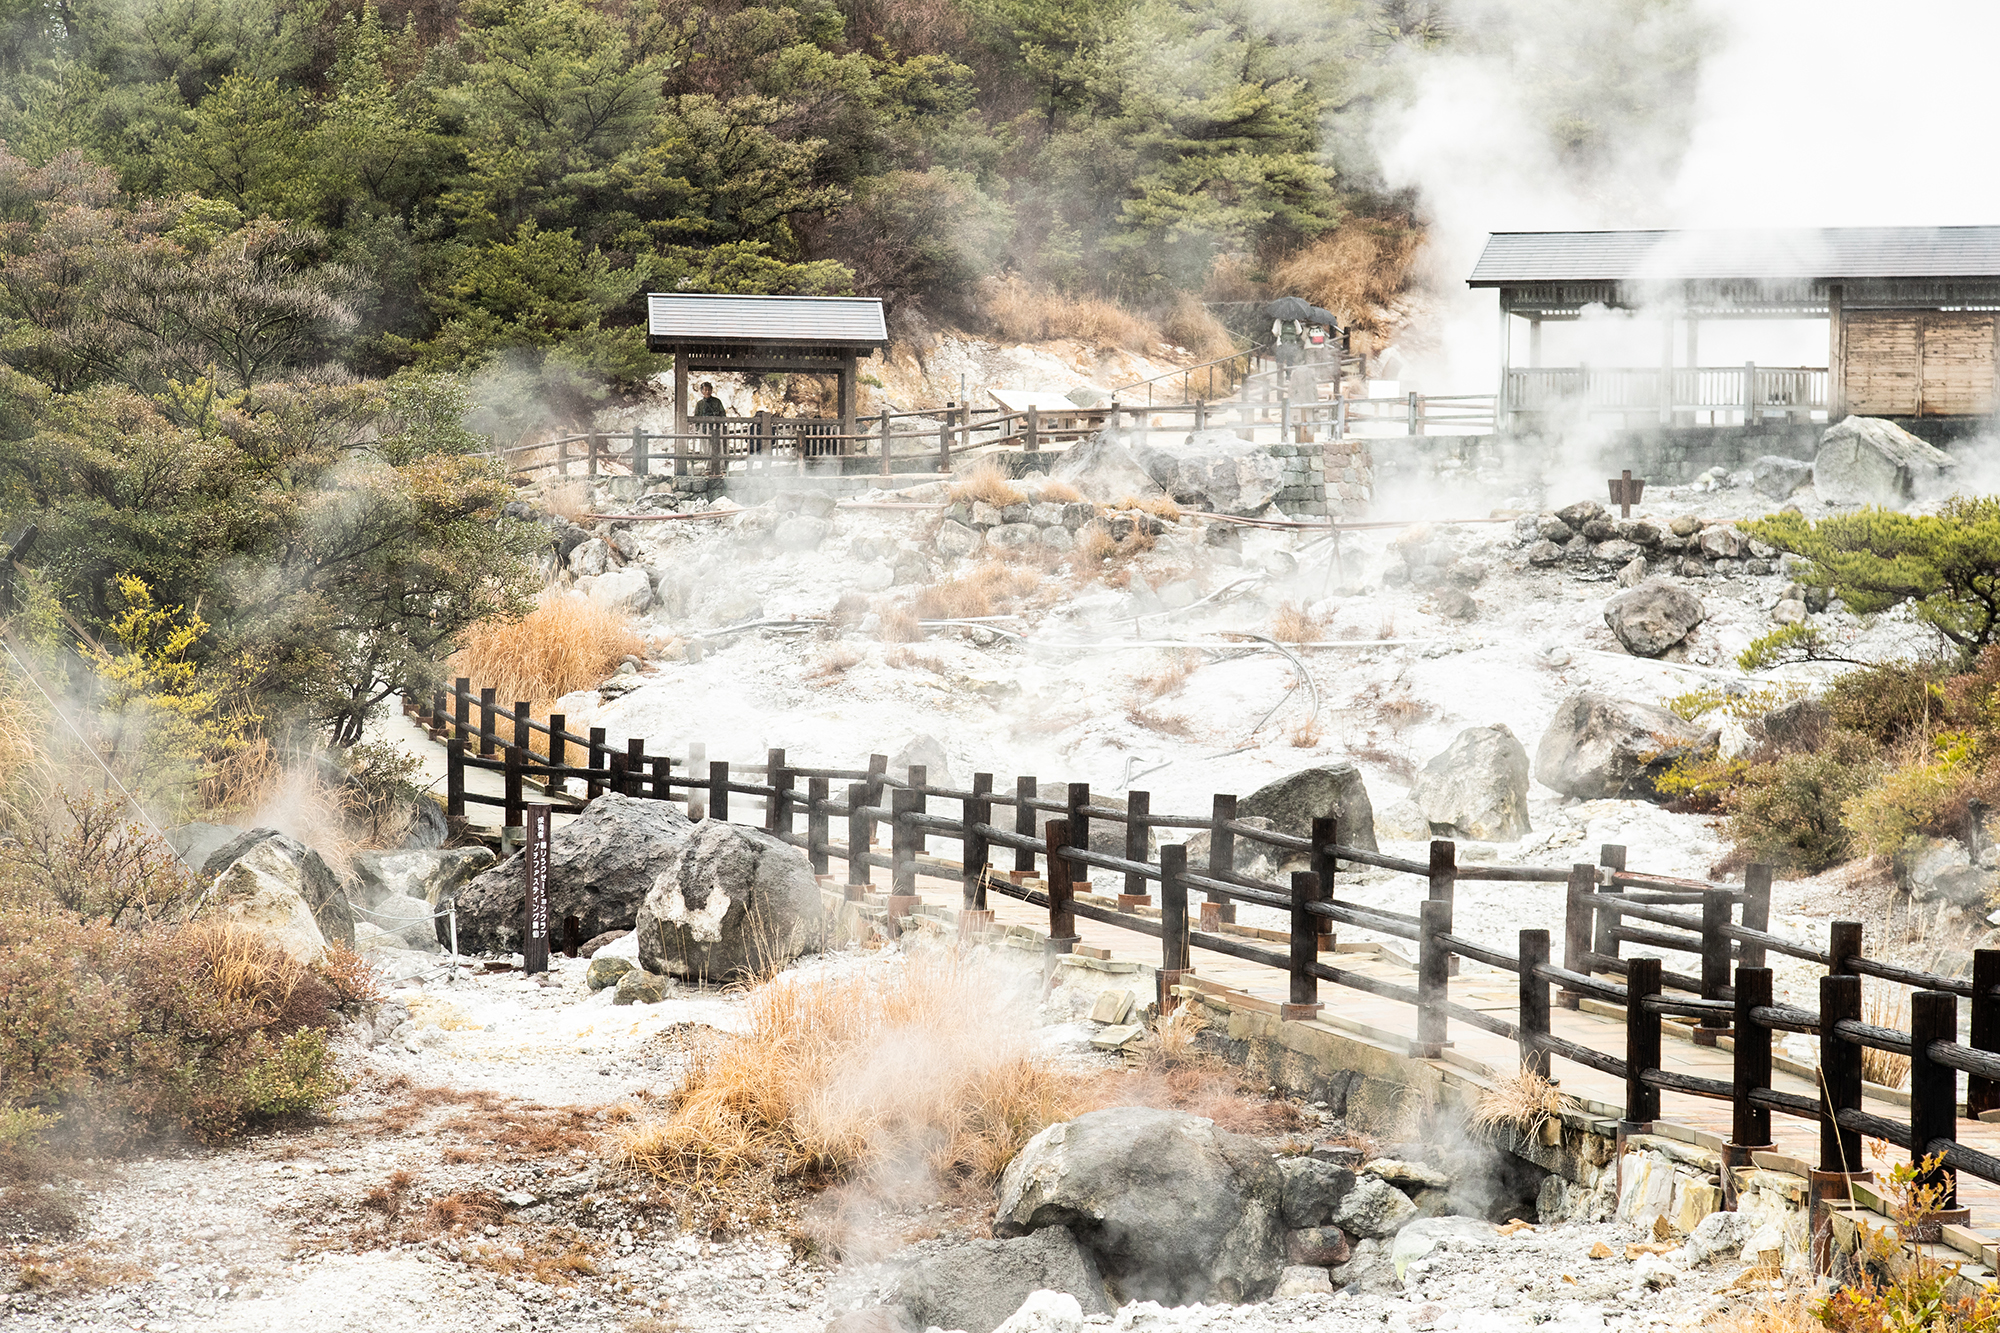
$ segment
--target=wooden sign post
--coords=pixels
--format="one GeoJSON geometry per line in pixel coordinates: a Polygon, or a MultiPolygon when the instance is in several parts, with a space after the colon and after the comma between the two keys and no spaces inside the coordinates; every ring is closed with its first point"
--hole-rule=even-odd
{"type": "Polygon", "coordinates": [[[1627,468],[1619,478],[1608,479],[1610,502],[1619,506],[1621,518],[1629,518],[1631,506],[1640,503],[1646,483],[1645,479],[1635,479],[1627,468]]]}
{"type": "Polygon", "coordinates": [[[546,804],[531,804],[526,807],[526,884],[523,939],[524,972],[530,975],[549,971],[549,921],[548,880],[550,859],[551,807],[546,804]]]}

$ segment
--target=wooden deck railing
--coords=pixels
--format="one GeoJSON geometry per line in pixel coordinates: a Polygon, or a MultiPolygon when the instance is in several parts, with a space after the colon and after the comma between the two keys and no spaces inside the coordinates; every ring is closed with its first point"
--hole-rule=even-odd
{"type": "Polygon", "coordinates": [[[1764,419],[1811,420],[1816,412],[1823,419],[1828,407],[1828,372],[1825,368],[1760,366],[1753,362],[1728,367],[1634,368],[1568,367],[1507,369],[1500,410],[1503,417],[1563,411],[1652,417],[1664,423],[1707,415],[1712,423],[1754,424],[1764,419]]]}
{"type": "Polygon", "coordinates": [[[1908,1148],[1914,1160],[1941,1153],[1944,1219],[1952,1220],[1954,1172],[2000,1183],[2000,1158],[1957,1142],[1956,1121],[2000,1109],[2000,950],[1975,950],[1971,979],[1945,976],[1866,956],[1859,922],[1834,921],[1826,950],[1798,944],[1769,931],[1771,868],[1753,864],[1739,886],[1628,872],[1623,847],[1605,846],[1599,863],[1556,867],[1459,865],[1453,841],[1432,841],[1426,862],[1344,845],[1337,819],[1317,818],[1304,838],[1238,819],[1236,795],[1216,794],[1206,815],[1154,812],[1147,792],[1129,791],[1123,809],[1094,800],[1089,785],[1016,777],[1009,791],[981,772],[965,790],[930,785],[921,764],[897,780],[881,754],[854,768],[803,767],[773,748],[762,766],[709,762],[697,773],[635,738],[614,745],[601,727],[577,736],[559,713],[537,722],[526,702],[507,707],[464,678],[407,708],[448,751],[447,810],[458,821],[472,803],[497,808],[509,829],[524,823],[529,785],[574,808],[604,792],[688,803],[691,812],[726,821],[744,812],[732,797],[760,800],[762,828],[803,850],[817,875],[841,859],[850,900],[873,897],[872,870],[889,870],[888,917],[904,917],[919,901],[919,878],[950,881],[957,890],[961,931],[990,926],[993,892],[1047,910],[1049,949],[1062,954],[1077,944],[1076,920],[1093,920],[1159,939],[1159,1000],[1170,1007],[1199,950],[1269,966],[1289,978],[1281,1018],[1302,1021],[1318,1014],[1323,981],[1411,1006],[1412,1054],[1435,1058],[1448,1044],[1448,1023],[1467,1024],[1518,1043],[1521,1065],[1547,1076],[1556,1057],[1623,1079],[1627,1130],[1659,1120],[1662,1091],[1726,1101],[1734,1107],[1727,1162],[1747,1166],[1753,1151],[1770,1149],[1773,1112],[1818,1122],[1822,1149],[1814,1186],[1860,1171],[1862,1135],[1908,1148]],[[1520,929],[1512,952],[1454,932],[1454,888],[1465,880],[1563,883],[1566,904],[1559,962],[1547,929],[1520,929]],[[1395,983],[1328,963],[1341,924],[1414,943],[1415,985],[1395,983]],[[1459,957],[1517,976],[1519,997],[1514,1020],[1451,1001],[1447,982],[1459,957]],[[1664,1067],[1662,1021],[1690,1019],[1695,1043],[1734,1040],[1732,1080],[1708,1079],[1664,1067]],[[1908,1117],[1892,1119],[1863,1111],[1862,1049],[1909,1057],[1908,1117]],[[1577,1008],[1590,1001],[1622,1009],[1623,1051],[1597,1051],[1553,1032],[1552,1006],[1577,1008]],[[1816,1098],[1773,1088],[1772,1032],[1806,1033],[1819,1038],[1816,1098]],[[1343,865],[1385,869],[1414,879],[1411,912],[1341,899],[1343,865]],[[1823,967],[1816,1010],[1774,1003],[1771,953],[1823,967]],[[1908,1031],[1862,1022],[1861,977],[1913,987],[1908,1031]],[[1280,883],[1236,870],[1238,839],[1309,864],[1280,883]],[[1207,858],[1196,866],[1179,843],[1148,851],[1156,828],[1207,833],[1207,858]],[[1238,903],[1284,912],[1286,931],[1254,931],[1234,924],[1238,903]],[[468,768],[503,774],[502,797],[465,789],[468,768]],[[1689,957],[1688,971],[1669,970],[1657,954],[1624,957],[1626,943],[1689,957]],[[1116,896],[1088,892],[1091,869],[1122,877],[1116,896]],[[960,843],[957,863],[926,853],[931,837],[960,843]],[[1969,1040],[1957,1041],[1959,1000],[1971,1003],[1969,1040]],[[1091,837],[1098,822],[1118,826],[1111,839],[1091,837]],[[1958,1072],[1969,1076],[1963,1107],[1955,1086],[1958,1072]],[[880,825],[891,829],[886,853],[875,836],[880,825]]]}

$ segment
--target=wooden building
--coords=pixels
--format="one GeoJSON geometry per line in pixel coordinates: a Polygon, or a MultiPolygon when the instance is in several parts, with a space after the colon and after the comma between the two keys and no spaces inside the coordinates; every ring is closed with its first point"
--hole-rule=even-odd
{"type": "Polygon", "coordinates": [[[1501,319],[1499,420],[1512,425],[1562,406],[1676,422],[1722,416],[1750,423],[1773,417],[1820,420],[1854,414],[1898,418],[1985,418],[1995,414],[1996,343],[2000,337],[2000,225],[1745,231],[1617,231],[1492,233],[1468,285],[1498,290],[1501,319]],[[1577,319],[1591,306],[1636,313],[1663,321],[1661,360],[1645,367],[1544,367],[1539,352],[1544,321],[1577,319]],[[1699,326],[1707,320],[1826,319],[1828,348],[1823,367],[1700,366],[1699,326]],[[1527,321],[1527,366],[1514,364],[1514,320],[1527,321]],[[1676,336],[1685,337],[1685,354],[1676,359],[1676,336]]]}
{"type": "Polygon", "coordinates": [[[882,303],[872,298],[718,295],[677,293],[648,295],[647,350],[674,356],[675,434],[682,437],[689,433],[689,389],[696,373],[717,371],[831,375],[837,379],[837,413],[841,437],[855,437],[858,359],[888,346],[882,303]]]}

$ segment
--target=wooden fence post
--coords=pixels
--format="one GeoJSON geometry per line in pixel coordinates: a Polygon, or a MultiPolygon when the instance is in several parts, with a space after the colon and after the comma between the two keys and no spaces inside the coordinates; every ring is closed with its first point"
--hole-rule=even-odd
{"type": "Polygon", "coordinates": [[[962,874],[961,919],[964,913],[983,910],[984,875],[989,857],[987,837],[977,826],[991,826],[991,802],[985,798],[993,790],[994,776],[990,773],[974,773],[971,798],[962,803],[962,874]]]}
{"type": "Polygon", "coordinates": [[[728,822],[729,818],[730,795],[729,790],[729,765],[727,761],[712,761],[709,766],[708,797],[708,817],[721,822],[728,822]]]}
{"type": "MultiPolygon", "coordinates": [[[[1226,883],[1234,870],[1234,833],[1225,826],[1236,818],[1237,797],[1233,794],[1215,794],[1213,801],[1209,836],[1208,877],[1226,883]]],[[[1214,933],[1219,932],[1221,924],[1236,922],[1235,904],[1226,895],[1210,888],[1205,892],[1201,912],[1202,929],[1214,933]]]]}
{"type": "Polygon", "coordinates": [[[1072,844],[1067,820],[1053,819],[1047,824],[1045,834],[1046,878],[1050,917],[1049,950],[1053,955],[1071,953],[1077,941],[1074,913],[1071,908],[1073,894],[1071,865],[1061,853],[1072,844]]]}
{"type": "Polygon", "coordinates": [[[433,695],[431,711],[428,719],[427,728],[432,738],[436,739],[444,735],[448,727],[448,714],[445,701],[447,696],[443,690],[436,690],[433,695]]]}
{"type": "MultiPolygon", "coordinates": [[[[872,808],[879,807],[882,803],[882,793],[886,784],[888,756],[880,754],[872,754],[869,760],[867,786],[867,805],[872,808]]],[[[873,826],[871,822],[869,834],[872,841],[873,835],[873,826]]]]}
{"type": "MultiPolygon", "coordinates": [[[[1954,1043],[1956,1039],[1956,995],[1943,991],[1917,991],[1910,996],[1911,1054],[1909,1078],[1911,1151],[1912,1163],[1921,1163],[1939,1141],[1955,1142],[1957,1110],[1955,1070],[1931,1059],[1928,1049],[1933,1042],[1954,1043]]],[[[1922,1184],[1943,1186],[1938,1206],[1944,1210],[1956,1209],[1955,1172],[1943,1167],[1918,1175],[1922,1184]]]]}
{"type": "MultiPolygon", "coordinates": [[[[1090,850],[1090,819],[1082,810],[1089,802],[1089,785],[1085,783],[1071,783],[1066,786],[1065,801],[1065,816],[1069,829],[1069,842],[1065,845],[1090,850]]],[[[1072,884],[1081,882],[1086,893],[1091,892],[1090,868],[1086,866],[1076,868],[1071,877],[1072,884]]]]}
{"type": "Polygon", "coordinates": [[[1524,1069],[1546,1079],[1550,1075],[1551,1053],[1538,1041],[1550,1033],[1550,998],[1549,983],[1536,975],[1536,969],[1547,964],[1551,937],[1546,929],[1524,929],[1519,932],[1518,1019],[1521,1064],[1524,1069]]]}
{"type": "Polygon", "coordinates": [[[1416,1053],[1424,1058],[1437,1058],[1447,1044],[1447,1017],[1443,1007],[1448,998],[1450,951],[1436,937],[1451,933],[1453,905],[1451,899],[1429,898],[1420,903],[1419,951],[1417,983],[1418,1003],[1416,1053]]]}
{"type": "Polygon", "coordinates": [[[643,477],[650,475],[649,435],[642,427],[635,427],[632,436],[632,468],[635,475],[643,477]]]}
{"type": "Polygon", "coordinates": [[[813,873],[818,877],[829,874],[829,818],[826,808],[829,798],[829,780],[824,777],[808,777],[807,810],[807,851],[813,873]]]}
{"type": "Polygon", "coordinates": [[[606,731],[601,727],[591,727],[588,732],[586,769],[592,774],[586,782],[586,799],[594,799],[601,795],[604,789],[600,774],[607,768],[606,759],[607,753],[605,745],[606,731]]]}
{"type": "MultiPolygon", "coordinates": [[[[1622,916],[1611,902],[1603,900],[1622,896],[1624,890],[1614,883],[1604,883],[1595,890],[1601,897],[1594,915],[1592,952],[1601,958],[1618,959],[1621,953],[1621,943],[1613,932],[1622,922],[1622,916]]],[[[1600,849],[1600,866],[1615,875],[1626,870],[1627,848],[1621,845],[1603,844],[1600,849]]]]}
{"type": "Polygon", "coordinates": [[[1280,1021],[1305,1021],[1316,1018],[1322,1006],[1318,1000],[1318,981],[1312,969],[1317,960],[1319,931],[1309,905],[1318,900],[1321,889],[1315,876],[1309,872],[1293,872],[1291,879],[1291,907],[1289,939],[1289,1002],[1280,1008],[1280,1021]]]}
{"type": "Polygon", "coordinates": [[[766,800],[766,830],[787,839],[792,831],[791,800],[795,776],[786,765],[786,751],[780,748],[767,749],[766,784],[773,789],[773,795],[766,800]]]}
{"type": "Polygon", "coordinates": [[[913,834],[915,829],[909,818],[917,810],[917,794],[906,787],[898,787],[891,794],[892,813],[891,832],[892,884],[889,907],[891,917],[906,915],[917,899],[915,883],[916,864],[913,834]]]}
{"type": "Polygon", "coordinates": [[[1039,451],[1039,410],[1031,406],[1026,413],[1026,442],[1024,448],[1025,452],[1033,453],[1039,451]]]}
{"type": "Polygon", "coordinates": [[[938,433],[938,470],[940,474],[949,474],[951,470],[951,444],[950,440],[955,414],[952,408],[948,407],[938,433]]]}
{"type": "MultiPolygon", "coordinates": [[[[1017,777],[1014,831],[1023,838],[1035,838],[1037,830],[1036,812],[1029,803],[1038,796],[1038,781],[1034,776],[1017,777]]],[[[1016,847],[1014,871],[1024,874],[1031,874],[1035,867],[1035,852],[1027,847],[1016,847]]]]}
{"type": "MultiPolygon", "coordinates": [[[[1990,1052],[2000,1051],[2000,994],[1995,993],[2000,986],[2000,949],[1976,949],[1973,954],[1972,981],[1968,1043],[1973,1049],[1990,1052]]],[[[1968,1074],[1966,1101],[1967,1116],[1976,1119],[1984,1112],[2000,1109],[2000,1081],[1968,1074]]]]}
{"type": "Polygon", "coordinates": [[[687,788],[685,812],[689,820],[698,822],[706,817],[705,785],[699,775],[707,762],[705,742],[690,742],[687,746],[687,788]]]}
{"type": "Polygon", "coordinates": [[[651,792],[654,799],[665,801],[672,799],[671,766],[673,761],[667,756],[652,756],[651,761],[651,792]]]}
{"type": "Polygon", "coordinates": [[[1661,1059],[1661,1016],[1646,1006],[1645,1001],[1661,991],[1661,959],[1643,956],[1630,959],[1627,965],[1626,1044],[1626,1124],[1632,1126],[1648,1125],[1659,1118],[1659,1091],[1643,1079],[1646,1072],[1660,1067],[1661,1059]]]}
{"type": "Polygon", "coordinates": [[[870,871],[865,859],[871,837],[871,824],[867,804],[868,784],[851,782],[848,787],[847,867],[847,898],[853,900],[864,895],[871,883],[870,871]]]}
{"type": "Polygon", "coordinates": [[[647,770],[644,738],[628,738],[626,756],[626,781],[622,794],[632,797],[643,796],[647,770]]]}
{"type": "MultiPolygon", "coordinates": [[[[1772,1147],[1770,1109],[1752,1104],[1751,1093],[1769,1089],[1772,1078],[1772,1030],[1754,1018],[1753,1009],[1772,1005],[1773,973],[1764,967],[1737,967],[1735,978],[1735,1013],[1732,1136],[1725,1159],[1730,1167],[1751,1165],[1749,1152],[1772,1147]]],[[[1733,1178],[1725,1174],[1725,1195],[1732,1198],[1735,1193],[1733,1178]]]]}
{"type": "Polygon", "coordinates": [[[467,738],[462,732],[450,739],[447,758],[447,795],[446,810],[448,819],[462,819],[465,814],[465,762],[467,738]]]}
{"type": "Polygon", "coordinates": [[[1820,1166],[1812,1173],[1809,1190],[1810,1251],[1815,1274],[1831,1273],[1835,1254],[1828,1203],[1850,1197],[1849,1180],[1868,1178],[1871,1173],[1863,1170],[1861,1134],[1838,1124],[1841,1110],[1859,1111],[1862,1100],[1861,1048],[1837,1033],[1839,1022],[1859,1022],[1862,1014],[1861,977],[1840,972],[1821,977],[1819,998],[1820,1138],[1820,1166]]]}
{"type": "MultiPolygon", "coordinates": [[[[1728,998],[1732,943],[1725,929],[1730,921],[1733,893],[1725,888],[1705,888],[1702,898],[1701,965],[1701,993],[1703,999],[1719,1001],[1728,998]]],[[[1703,1014],[1692,1034],[1694,1041],[1699,1045],[1714,1046],[1720,1036],[1729,1032],[1730,1020],[1718,1014],[1703,1014]]]]}
{"type": "Polygon", "coordinates": [[[551,770],[544,789],[551,795],[565,792],[565,780],[560,771],[565,765],[566,740],[564,735],[567,720],[565,714],[551,714],[548,719],[549,732],[548,745],[548,759],[551,770]]]}
{"type": "Polygon", "coordinates": [[[628,759],[625,752],[611,750],[607,752],[607,777],[603,788],[610,793],[622,796],[627,794],[630,781],[628,774],[628,759]]]}
{"type": "MultiPolygon", "coordinates": [[[[1773,868],[1767,864],[1752,864],[1745,869],[1745,899],[1740,916],[1741,925],[1752,930],[1768,933],[1773,868]]],[[[1762,967],[1766,965],[1766,949],[1764,945],[1741,940],[1737,947],[1737,967],[1762,967]]]]}
{"type": "Polygon", "coordinates": [[[479,757],[490,758],[499,748],[496,727],[496,702],[497,690],[493,687],[483,687],[479,694],[479,757]]]}
{"type": "MultiPolygon", "coordinates": [[[[1127,795],[1127,816],[1125,826],[1124,856],[1126,860],[1143,863],[1150,861],[1150,830],[1147,820],[1150,813],[1150,793],[1145,791],[1129,791],[1127,795]]],[[[1145,875],[1127,871],[1123,891],[1117,904],[1122,912],[1150,906],[1150,885],[1145,875]]]]}
{"type": "Polygon", "coordinates": [[[523,787],[522,752],[519,746],[508,745],[505,749],[503,824],[508,828],[520,828],[525,824],[525,807],[523,787]]]}
{"type": "Polygon", "coordinates": [[[1170,988],[1182,976],[1192,971],[1189,954],[1187,886],[1183,877],[1186,871],[1186,847],[1182,844],[1171,844],[1160,847],[1161,885],[1162,962],[1160,984],[1162,1013],[1172,1008],[1170,988]]]}
{"type": "Polygon", "coordinates": [[[893,473],[893,466],[891,461],[893,438],[893,429],[890,411],[885,409],[880,415],[881,456],[880,475],[890,477],[893,473]]]}
{"type": "Polygon", "coordinates": [[[600,436],[593,432],[586,437],[586,447],[587,463],[586,470],[587,476],[594,479],[599,475],[601,446],[600,436]]]}
{"type": "MultiPolygon", "coordinates": [[[[1321,902],[1331,902],[1335,896],[1337,858],[1330,849],[1338,843],[1338,820],[1332,816],[1320,816],[1313,819],[1310,828],[1310,838],[1313,845],[1308,855],[1310,867],[1318,882],[1321,902]]],[[[1322,920],[1319,924],[1320,931],[1319,948],[1320,952],[1334,952],[1334,941],[1331,921],[1322,920]]]]}
{"type": "MultiPolygon", "coordinates": [[[[1586,975],[1591,973],[1590,945],[1592,938],[1592,899],[1596,883],[1596,868],[1584,863],[1574,863],[1567,884],[1563,963],[1564,970],[1586,975]]],[[[1566,988],[1558,992],[1557,1001],[1562,1007],[1574,1010],[1580,1006],[1581,994],[1566,988]]]]}
{"type": "Polygon", "coordinates": [[[557,455],[557,468],[558,476],[565,479],[569,476],[569,447],[571,443],[571,437],[560,437],[556,443],[557,455]]]}

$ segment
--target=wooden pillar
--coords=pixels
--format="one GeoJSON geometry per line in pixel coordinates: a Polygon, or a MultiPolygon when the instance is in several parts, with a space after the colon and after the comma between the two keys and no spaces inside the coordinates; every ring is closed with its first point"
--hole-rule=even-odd
{"type": "MultiPolygon", "coordinates": [[[[1592,972],[1591,948],[1593,917],[1593,893],[1596,883],[1596,868],[1584,863],[1575,863],[1572,867],[1567,886],[1563,962],[1564,970],[1586,975],[1592,972]]],[[[1580,1007],[1581,993],[1563,989],[1557,997],[1562,1007],[1574,1010],[1580,1007]]]]}
{"type": "Polygon", "coordinates": [[[1749,1151],[1771,1147],[1770,1109],[1752,1104],[1751,1092],[1770,1088],[1772,1076],[1772,1030],[1755,1020],[1751,1010],[1772,1004],[1773,980],[1771,969],[1760,967],[1740,967],[1736,970],[1735,1025],[1733,1063],[1733,1109],[1730,1165],[1749,1165],[1749,1151]]]}
{"type": "MultiPolygon", "coordinates": [[[[1996,988],[2000,988],[2000,949],[1976,949],[1973,954],[1972,982],[1973,992],[1970,1003],[1969,1045],[1974,1049],[1990,1052],[2000,1052],[2000,994],[1996,994],[1996,988]]],[[[1968,1117],[1977,1118],[1984,1112],[2000,1109],[2000,1082],[1968,1074],[1966,1104],[1968,1117]]]]}
{"type": "Polygon", "coordinates": [[[690,452],[685,438],[689,433],[689,406],[690,368],[685,354],[676,354],[674,358],[674,403],[673,450],[676,456],[673,469],[674,476],[685,476],[688,472],[685,454],[690,452]]]}
{"type": "Polygon", "coordinates": [[[1630,1125],[1646,1125],[1659,1118],[1659,1090],[1644,1081],[1643,1073],[1661,1067],[1661,1016],[1645,1006],[1645,1000],[1658,995],[1661,989],[1661,960],[1656,957],[1637,957],[1628,962],[1626,1024],[1626,1122],[1630,1125]]]}
{"type": "MultiPolygon", "coordinates": [[[[1910,996],[1911,1056],[1909,1077],[1911,1161],[1920,1165],[1937,1143],[1956,1141],[1956,1071],[1929,1058],[1929,1048],[1933,1042],[1954,1043],[1956,1038],[1956,995],[1942,991],[1916,991],[1910,996]]],[[[1919,1173],[1919,1182],[1944,1188],[1937,1204],[1942,1211],[1956,1209],[1955,1172],[1944,1166],[1937,1170],[1919,1173]]]]}
{"type": "MultiPolygon", "coordinates": [[[[1592,950],[1601,959],[1617,959],[1620,955],[1620,942],[1612,932],[1623,919],[1616,910],[1601,905],[1595,916],[1592,950]]],[[[1602,844],[1600,850],[1600,866],[1616,874],[1625,872],[1627,849],[1624,845],[1602,844]]],[[[1622,896],[1623,890],[1615,882],[1598,887],[1597,892],[1607,898],[1622,896]]]]}
{"type": "Polygon", "coordinates": [[[1528,364],[1530,368],[1539,368],[1542,362],[1543,319],[1537,314],[1529,318],[1528,364]]]}
{"type": "MultiPolygon", "coordinates": [[[[1017,777],[1014,832],[1021,837],[1032,838],[1036,833],[1036,812],[1029,803],[1038,796],[1038,782],[1034,776],[1017,777]]],[[[1030,848],[1016,847],[1014,870],[1019,874],[1032,874],[1035,864],[1035,854],[1030,848]]]]}
{"type": "Polygon", "coordinates": [[[1280,1021],[1304,1021],[1316,1018],[1321,1007],[1318,997],[1317,978],[1312,969],[1317,960],[1318,929],[1309,905],[1319,899],[1320,887],[1316,876],[1309,872],[1293,872],[1291,879],[1291,910],[1289,928],[1289,1002],[1280,1008],[1280,1021]]]}
{"type": "Polygon", "coordinates": [[[979,826],[990,826],[992,807],[987,797],[993,790],[994,780],[992,773],[974,773],[971,798],[962,802],[962,911],[979,910],[982,906],[983,879],[989,855],[987,836],[979,830],[979,826]]]}
{"type": "MultiPolygon", "coordinates": [[[[1150,793],[1145,791],[1129,791],[1127,799],[1127,814],[1124,859],[1136,862],[1149,861],[1150,841],[1147,817],[1150,812],[1150,793]]],[[[1119,904],[1121,912],[1150,905],[1148,881],[1145,876],[1128,871],[1119,904]]]]}
{"type": "MultiPolygon", "coordinates": [[[[1703,890],[1702,913],[1701,991],[1704,999],[1714,1001],[1724,1000],[1729,984],[1732,943],[1723,928],[1730,922],[1733,894],[1723,887],[1703,890]]],[[[1696,1044],[1714,1046],[1718,1037],[1729,1032],[1730,1020],[1718,1014],[1703,1014],[1692,1035],[1696,1044]]]]}
{"type": "Polygon", "coordinates": [[[870,838],[870,822],[867,812],[868,786],[864,783],[850,783],[848,787],[847,874],[847,898],[851,900],[863,896],[870,884],[870,872],[865,860],[870,838]]]}
{"type": "Polygon", "coordinates": [[[1503,291],[1500,295],[1498,334],[1498,381],[1496,387],[1496,428],[1505,429],[1511,424],[1508,419],[1510,408],[1508,400],[1508,374],[1510,367],[1510,314],[1503,291]]]}
{"type": "Polygon", "coordinates": [[[1827,406],[1829,423],[1836,422],[1846,415],[1844,391],[1845,365],[1845,329],[1843,315],[1843,289],[1841,284],[1835,283],[1828,286],[1829,332],[1827,406]]]}
{"type": "Polygon", "coordinates": [[[1050,917],[1048,948],[1052,954],[1072,953],[1077,940],[1072,902],[1074,890],[1072,880],[1073,867],[1061,853],[1073,844],[1067,820],[1053,819],[1047,825],[1045,831],[1046,878],[1050,917]]]}
{"type": "Polygon", "coordinates": [[[1550,1076],[1551,1054],[1536,1040],[1550,1033],[1551,1016],[1549,983],[1536,975],[1536,969],[1549,961],[1550,933],[1544,929],[1529,929],[1518,932],[1518,1026],[1522,1069],[1544,1078],[1550,1076]]]}
{"type": "Polygon", "coordinates": [[[551,714],[548,719],[549,732],[548,745],[548,760],[551,771],[545,785],[545,793],[558,794],[565,790],[565,779],[560,770],[565,766],[566,748],[565,732],[567,719],[565,714],[551,714]]]}
{"type": "Polygon", "coordinates": [[[1160,1013],[1170,1012],[1174,1006],[1172,987],[1190,972],[1187,906],[1187,887],[1182,877],[1186,868],[1186,848],[1179,843],[1161,847],[1161,917],[1162,961],[1158,979],[1160,1013]]]}
{"type": "Polygon", "coordinates": [[[1673,344],[1674,316],[1669,312],[1662,315],[1662,328],[1660,370],[1659,420],[1662,425],[1671,425],[1673,417],[1674,398],[1673,389],[1674,365],[1673,344]]]}
{"type": "Polygon", "coordinates": [[[829,819],[826,807],[829,802],[829,780],[824,777],[809,777],[807,800],[807,852],[812,871],[817,876],[827,875],[829,868],[828,836],[829,819]]]}
{"type": "Polygon", "coordinates": [[[851,355],[843,359],[837,374],[837,413],[840,419],[840,432],[843,437],[839,453],[843,455],[854,452],[852,438],[857,430],[857,359],[851,355]]]}
{"type": "Polygon", "coordinates": [[[1857,1131],[1840,1126],[1838,1119],[1840,1110],[1860,1110],[1862,1101],[1862,1048],[1836,1032],[1840,1022],[1860,1022],[1862,1015],[1861,977],[1850,973],[1833,973],[1820,979],[1820,1008],[1819,1059],[1824,1102],[1821,1120],[1821,1171],[1832,1173],[1862,1173],[1862,1138],[1857,1131]]]}

